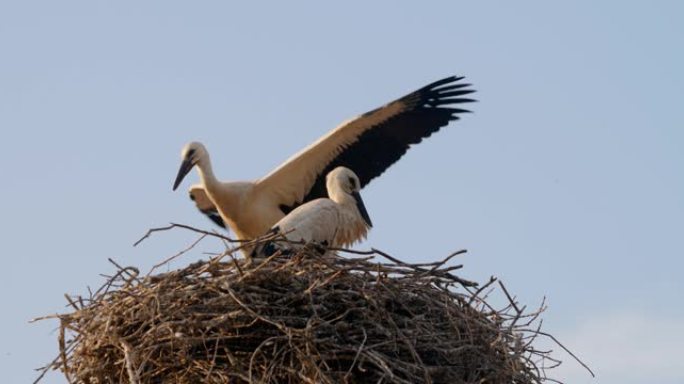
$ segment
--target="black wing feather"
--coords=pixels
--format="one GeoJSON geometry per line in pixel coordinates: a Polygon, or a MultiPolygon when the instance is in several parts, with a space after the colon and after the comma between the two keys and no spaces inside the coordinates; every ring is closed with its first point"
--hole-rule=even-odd
{"type": "Polygon", "coordinates": [[[404,155],[411,145],[419,143],[450,122],[459,119],[459,114],[471,112],[465,109],[444,107],[452,105],[473,102],[473,99],[458,97],[475,92],[468,83],[456,83],[465,78],[453,76],[432,83],[399,99],[406,104],[405,111],[368,130],[360,136],[358,141],[346,148],[320,173],[311,189],[301,203],[290,206],[280,206],[285,215],[301,204],[314,199],[327,196],[325,181],[326,175],[337,166],[347,166],[357,174],[363,187],[376,177],[380,176],[383,172],[404,155]]]}
{"type": "Polygon", "coordinates": [[[223,220],[221,216],[215,211],[204,211],[201,213],[203,213],[213,222],[220,227],[227,229],[228,229],[223,220]]]}

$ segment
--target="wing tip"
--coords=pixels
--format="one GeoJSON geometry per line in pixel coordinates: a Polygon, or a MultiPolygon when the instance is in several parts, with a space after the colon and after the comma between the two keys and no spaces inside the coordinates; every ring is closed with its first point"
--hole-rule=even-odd
{"type": "Polygon", "coordinates": [[[460,92],[465,92],[472,93],[477,91],[471,88],[471,83],[460,82],[467,78],[464,76],[453,75],[433,82],[421,88],[413,93],[424,94],[428,94],[437,96],[441,93],[460,92]]]}
{"type": "Polygon", "coordinates": [[[466,77],[454,75],[442,79],[432,83],[422,89],[419,93],[423,108],[438,109],[446,110],[451,112],[452,118],[455,114],[462,113],[472,113],[472,111],[458,108],[449,108],[445,106],[454,104],[473,103],[479,100],[460,96],[472,94],[477,90],[470,88],[473,85],[469,83],[457,83],[466,77]]]}
{"type": "Polygon", "coordinates": [[[433,82],[429,84],[422,88],[427,90],[429,89],[432,90],[448,84],[452,84],[460,81],[466,78],[465,76],[452,75],[438,80],[433,82]]]}
{"type": "Polygon", "coordinates": [[[456,104],[476,102],[478,100],[470,98],[452,97],[443,97],[441,98],[432,99],[427,101],[427,104],[434,106],[444,105],[451,104],[456,104]]]}

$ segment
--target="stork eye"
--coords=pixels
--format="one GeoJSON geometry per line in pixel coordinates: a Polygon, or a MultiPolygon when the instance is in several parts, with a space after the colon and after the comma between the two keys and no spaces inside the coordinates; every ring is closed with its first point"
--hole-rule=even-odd
{"type": "Polygon", "coordinates": [[[356,180],[354,178],[350,177],[349,178],[349,183],[351,187],[353,190],[357,188],[356,184],[356,180]]]}
{"type": "Polygon", "coordinates": [[[186,155],[187,158],[191,158],[195,153],[195,149],[192,149],[188,150],[188,151],[186,155]]]}

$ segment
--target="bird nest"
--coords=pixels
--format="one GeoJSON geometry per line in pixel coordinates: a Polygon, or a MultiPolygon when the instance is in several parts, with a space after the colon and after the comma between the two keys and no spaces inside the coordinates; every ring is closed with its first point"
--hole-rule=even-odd
{"type": "Polygon", "coordinates": [[[535,325],[543,308],[526,314],[510,296],[503,285],[492,279],[482,287],[453,275],[460,265],[448,266],[447,262],[461,251],[441,261],[427,264],[408,264],[378,251],[341,255],[322,254],[306,249],[291,257],[277,255],[261,260],[236,259],[228,252],[174,271],[143,276],[134,268],[117,266],[117,272],[98,290],[87,297],[67,298],[73,311],[49,317],[60,320],[59,355],[43,370],[60,369],[70,383],[489,383],[539,383],[547,380],[542,367],[560,363],[545,352],[537,351],[531,343],[542,333],[535,325]],[[486,301],[492,291],[500,292],[509,304],[496,310],[486,301]]]}

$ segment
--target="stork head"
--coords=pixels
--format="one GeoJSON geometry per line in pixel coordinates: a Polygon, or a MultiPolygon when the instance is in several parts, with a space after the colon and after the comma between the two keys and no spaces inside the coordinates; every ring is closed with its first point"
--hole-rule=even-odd
{"type": "Polygon", "coordinates": [[[361,188],[360,180],[354,172],[348,168],[340,166],[332,170],[326,177],[326,185],[329,197],[336,201],[345,201],[349,196],[352,197],[360,215],[369,227],[372,227],[372,223],[359,192],[361,188]]]}
{"type": "Polygon", "coordinates": [[[208,154],[204,145],[198,142],[190,142],[184,146],[181,152],[181,156],[182,162],[173,186],[174,192],[185,177],[192,169],[196,165],[202,166],[202,164],[206,161],[208,154]]]}

